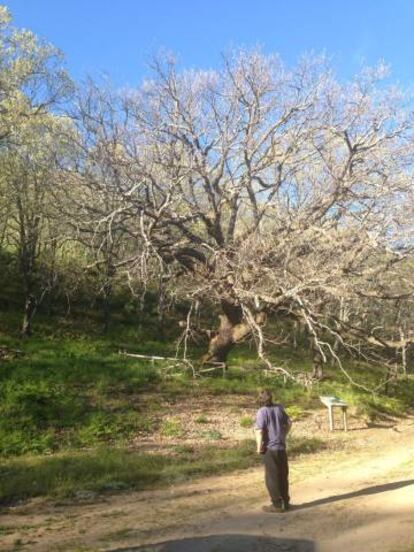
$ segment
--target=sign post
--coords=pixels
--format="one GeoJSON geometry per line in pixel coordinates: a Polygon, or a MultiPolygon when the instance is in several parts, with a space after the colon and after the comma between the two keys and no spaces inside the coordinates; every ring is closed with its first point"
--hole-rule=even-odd
{"type": "Polygon", "coordinates": [[[321,402],[328,408],[329,424],[330,430],[333,431],[334,429],[334,421],[333,408],[337,407],[341,408],[343,415],[343,427],[346,432],[348,428],[347,425],[347,408],[348,406],[346,402],[339,398],[334,396],[320,396],[321,402]]]}

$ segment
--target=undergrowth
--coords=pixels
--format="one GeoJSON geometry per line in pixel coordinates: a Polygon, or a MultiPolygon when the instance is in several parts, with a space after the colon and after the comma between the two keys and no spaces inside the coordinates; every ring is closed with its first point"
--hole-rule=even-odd
{"type": "MultiPolygon", "coordinates": [[[[120,355],[118,349],[127,349],[138,353],[171,356],[175,353],[174,333],[165,333],[163,339],[156,339],[157,331],[153,319],[139,325],[121,319],[113,324],[110,334],[102,336],[93,317],[84,316],[71,319],[37,316],[36,333],[31,339],[22,341],[18,336],[19,317],[13,311],[0,313],[0,346],[19,351],[0,361],[0,447],[2,496],[7,500],[13,496],[35,496],[39,494],[65,495],[83,487],[99,490],[111,480],[123,482],[136,488],[167,483],[177,477],[188,477],[194,474],[214,472],[218,466],[229,469],[246,467],[257,461],[245,444],[225,450],[222,445],[222,435],[214,428],[203,429],[202,425],[208,422],[207,416],[201,413],[196,421],[209,444],[207,448],[200,446],[202,453],[186,450],[178,452],[180,461],[163,455],[146,456],[128,452],[127,448],[132,440],[149,434],[156,430],[166,437],[181,437],[186,430],[177,419],[164,420],[165,400],[214,396],[246,395],[254,408],[258,389],[264,387],[272,389],[275,400],[284,404],[293,419],[305,418],[313,408],[320,407],[319,395],[337,395],[353,406],[358,414],[372,420],[381,415],[401,416],[414,405],[414,380],[411,374],[401,383],[390,386],[388,395],[373,395],[351,386],[344,376],[333,368],[327,367],[325,380],[309,388],[265,374],[253,349],[246,344],[234,350],[229,358],[229,371],[194,379],[191,374],[177,371],[167,377],[164,364],[120,355]],[[151,395],[151,401],[142,401],[143,394],[151,395]]],[[[278,347],[271,352],[276,363],[288,363],[294,373],[310,371],[310,361],[305,351],[278,347]]],[[[362,364],[348,363],[347,368],[354,377],[364,384],[374,387],[385,373],[362,364]]],[[[305,445],[310,450],[315,450],[323,444],[315,440],[305,445]]],[[[241,427],[251,427],[250,417],[240,418],[241,427]]],[[[189,352],[195,356],[202,354],[200,347],[189,352]]]]}

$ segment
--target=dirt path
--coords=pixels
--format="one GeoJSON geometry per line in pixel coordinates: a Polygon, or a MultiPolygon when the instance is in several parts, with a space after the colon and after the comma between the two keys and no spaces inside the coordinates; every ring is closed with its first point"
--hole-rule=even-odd
{"type": "Polygon", "coordinates": [[[9,528],[8,534],[0,541],[0,550],[29,550],[34,552],[65,551],[217,552],[317,552],[345,551],[350,552],[395,552],[413,550],[414,542],[414,418],[407,418],[393,427],[354,430],[345,450],[324,452],[316,455],[302,457],[291,462],[291,499],[297,506],[287,514],[264,514],[260,508],[267,501],[261,468],[234,474],[203,479],[161,491],[118,494],[88,504],[54,505],[38,501],[14,508],[0,518],[0,524],[9,528]]]}

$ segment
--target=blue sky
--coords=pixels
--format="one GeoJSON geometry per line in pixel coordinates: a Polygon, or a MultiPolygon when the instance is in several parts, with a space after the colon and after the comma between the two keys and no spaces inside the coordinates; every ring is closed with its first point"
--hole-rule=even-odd
{"type": "Polygon", "coordinates": [[[28,28],[57,46],[65,53],[69,70],[76,79],[86,74],[109,73],[118,85],[132,86],[138,83],[145,73],[148,58],[161,48],[167,48],[178,55],[182,64],[187,67],[214,68],[220,64],[220,53],[234,46],[251,47],[260,44],[266,52],[278,52],[286,62],[292,63],[305,51],[325,52],[331,56],[339,74],[348,76],[357,70],[362,59],[371,64],[382,58],[391,65],[393,78],[407,84],[414,84],[414,0],[176,0],[8,0],[0,1],[10,8],[16,25],[28,28]]]}

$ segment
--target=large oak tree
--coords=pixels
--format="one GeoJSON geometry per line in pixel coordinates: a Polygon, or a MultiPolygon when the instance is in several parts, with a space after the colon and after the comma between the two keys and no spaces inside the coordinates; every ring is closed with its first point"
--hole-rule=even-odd
{"type": "MultiPolygon", "coordinates": [[[[172,293],[219,308],[219,325],[212,333],[205,362],[225,362],[231,348],[250,333],[255,336],[261,358],[271,365],[266,355],[265,319],[271,314],[291,318],[304,327],[316,358],[323,363],[329,354],[339,361],[338,348],[355,351],[390,348],[393,336],[390,324],[378,329],[377,306],[411,300],[413,281],[408,275],[413,241],[413,118],[406,96],[394,86],[384,84],[385,66],[362,70],[352,81],[340,82],[321,58],[305,57],[293,68],[285,67],[279,58],[255,52],[239,52],[224,59],[219,71],[178,71],[169,58],[154,62],[153,76],[137,89],[113,92],[93,85],[78,103],[77,116],[82,155],[76,171],[71,173],[82,190],[77,196],[90,225],[104,230],[102,244],[121,242],[111,254],[111,264],[144,284],[160,275],[172,293]]],[[[409,343],[413,336],[406,328],[404,340],[409,343]]]]}

